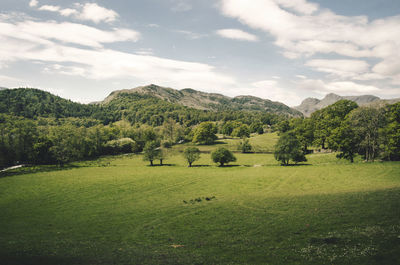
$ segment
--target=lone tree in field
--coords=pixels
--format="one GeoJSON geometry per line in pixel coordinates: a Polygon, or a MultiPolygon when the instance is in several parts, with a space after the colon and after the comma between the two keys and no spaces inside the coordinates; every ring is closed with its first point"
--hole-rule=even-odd
{"type": "Polygon", "coordinates": [[[144,149],[144,157],[143,159],[150,162],[150,166],[153,166],[153,162],[155,159],[159,159],[161,154],[160,143],[157,141],[150,141],[146,143],[144,149]]]}
{"type": "Polygon", "coordinates": [[[191,167],[193,162],[199,159],[200,157],[200,150],[198,148],[194,147],[189,147],[185,149],[183,155],[184,157],[187,161],[189,165],[189,167],[191,167]]]}
{"type": "Polygon", "coordinates": [[[276,145],[275,146],[275,150],[274,155],[276,160],[280,161],[283,165],[289,165],[289,161],[291,160],[297,164],[299,162],[307,161],[305,156],[302,150],[302,147],[299,141],[296,136],[293,132],[288,132],[281,135],[276,145]]]}
{"type": "Polygon", "coordinates": [[[213,144],[216,139],[218,138],[216,135],[217,131],[217,127],[211,122],[202,122],[195,130],[193,140],[194,143],[205,144],[205,145],[212,144],[213,144]]]}
{"type": "Polygon", "coordinates": [[[212,160],[216,163],[220,163],[220,166],[225,166],[223,165],[230,162],[234,162],[236,161],[236,157],[234,156],[232,152],[227,149],[223,147],[220,147],[214,151],[211,155],[212,160]]]}
{"type": "Polygon", "coordinates": [[[252,148],[251,144],[250,143],[248,138],[243,138],[238,145],[238,151],[241,151],[243,153],[247,153],[251,152],[252,148]]]}

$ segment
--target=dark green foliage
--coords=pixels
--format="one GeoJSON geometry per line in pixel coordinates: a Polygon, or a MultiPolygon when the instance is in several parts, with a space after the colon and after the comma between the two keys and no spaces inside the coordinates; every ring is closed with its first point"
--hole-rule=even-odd
{"type": "Polygon", "coordinates": [[[384,128],[382,128],[380,132],[381,142],[381,148],[383,152],[383,158],[386,160],[400,160],[400,103],[396,103],[387,107],[386,113],[385,113],[387,124],[384,128]]]}
{"type": "Polygon", "coordinates": [[[46,117],[62,118],[65,117],[88,117],[99,111],[98,107],[94,105],[86,105],[73,102],[53,95],[47,92],[36,89],[26,88],[19,88],[17,89],[10,89],[0,90],[0,113],[3,113],[18,116],[22,116],[27,118],[46,117]]]}
{"type": "Polygon", "coordinates": [[[288,133],[283,133],[280,137],[275,147],[275,151],[274,153],[275,159],[279,161],[284,165],[289,165],[289,162],[292,161],[296,163],[300,162],[307,161],[304,154],[302,150],[302,147],[299,140],[297,139],[296,135],[292,132],[286,132],[288,133]]]}
{"type": "Polygon", "coordinates": [[[349,119],[350,125],[354,131],[355,135],[359,140],[359,152],[364,155],[364,156],[367,161],[374,160],[378,156],[380,147],[379,140],[380,139],[379,134],[380,128],[383,128],[385,125],[385,118],[382,109],[378,109],[369,107],[360,107],[349,114],[349,119]]]}
{"type": "Polygon", "coordinates": [[[331,147],[333,151],[341,151],[336,157],[341,158],[347,159],[351,162],[353,162],[358,150],[359,139],[356,135],[354,130],[351,126],[350,122],[346,121],[342,123],[340,127],[333,129],[329,141],[331,147]]]}
{"type": "Polygon", "coordinates": [[[250,143],[248,138],[243,138],[240,142],[238,146],[238,150],[242,152],[243,153],[247,153],[251,152],[252,148],[251,144],[250,143]]]}
{"type": "Polygon", "coordinates": [[[236,161],[236,157],[234,156],[232,152],[227,149],[223,147],[218,147],[213,153],[212,151],[211,157],[213,161],[213,162],[218,163],[221,165],[219,166],[224,166],[226,164],[230,162],[234,162],[236,161]]]}
{"type": "Polygon", "coordinates": [[[319,110],[315,112],[311,115],[311,119],[313,124],[314,132],[314,144],[322,147],[323,149],[331,147],[327,141],[331,134],[333,129],[339,127],[341,123],[344,119],[350,112],[358,107],[356,103],[352,101],[348,100],[341,100],[323,109],[319,110]]]}
{"type": "Polygon", "coordinates": [[[193,140],[191,140],[195,143],[202,144],[213,144],[214,142],[217,138],[216,134],[217,132],[217,128],[214,123],[210,122],[203,122],[196,128],[194,133],[193,140]]]}
{"type": "Polygon", "coordinates": [[[184,157],[187,161],[189,165],[189,167],[191,167],[193,162],[197,161],[200,157],[200,150],[198,148],[194,147],[188,147],[184,150],[183,155],[184,157]]]}
{"type": "Polygon", "coordinates": [[[264,132],[263,124],[260,122],[253,122],[252,124],[251,122],[250,128],[250,132],[253,133],[263,134],[264,132]]]}

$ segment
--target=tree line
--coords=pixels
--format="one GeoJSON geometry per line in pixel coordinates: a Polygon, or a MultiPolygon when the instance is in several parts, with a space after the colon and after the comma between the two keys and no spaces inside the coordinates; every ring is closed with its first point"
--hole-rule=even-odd
{"type": "Polygon", "coordinates": [[[312,146],[320,150],[330,150],[338,152],[337,157],[347,159],[352,163],[356,155],[360,155],[367,161],[373,161],[378,158],[384,160],[400,160],[400,103],[394,104],[379,108],[375,107],[359,107],[355,102],[347,100],[341,100],[327,107],[313,113],[310,118],[294,118],[281,121],[277,126],[280,136],[280,138],[276,146],[275,155],[276,159],[287,165],[289,161],[298,162],[305,161],[305,154],[310,153],[309,147],[312,146]]]}

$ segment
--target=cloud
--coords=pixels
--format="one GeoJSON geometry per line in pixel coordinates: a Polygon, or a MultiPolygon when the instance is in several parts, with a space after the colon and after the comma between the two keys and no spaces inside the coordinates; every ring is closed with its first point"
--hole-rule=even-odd
{"type": "Polygon", "coordinates": [[[203,34],[201,34],[190,31],[184,30],[174,30],[174,32],[185,35],[188,39],[194,40],[203,38],[208,36],[209,35],[203,34]]]}
{"type": "Polygon", "coordinates": [[[67,22],[59,23],[53,21],[39,22],[28,20],[16,23],[5,23],[0,21],[0,37],[8,39],[9,41],[13,39],[21,39],[27,41],[32,41],[32,45],[40,43],[44,45],[49,44],[54,40],[65,43],[75,44],[92,47],[102,47],[104,43],[110,43],[124,41],[129,41],[136,42],[140,37],[140,33],[129,29],[115,28],[111,31],[100,30],[96,28],[80,24],[67,22]]]}
{"type": "Polygon", "coordinates": [[[250,41],[255,42],[253,41],[258,41],[258,37],[252,34],[246,32],[239,29],[222,29],[216,31],[216,34],[222,37],[227,38],[239,40],[250,41]]]}
{"type": "Polygon", "coordinates": [[[78,18],[82,20],[88,20],[97,23],[104,21],[105,22],[114,22],[119,15],[114,11],[110,9],[107,9],[98,5],[95,3],[87,3],[83,5],[81,4],[76,4],[78,7],[82,9],[80,13],[77,17],[78,18]]]}
{"type": "MultiPolygon", "coordinates": [[[[108,9],[101,6],[95,3],[84,3],[86,4],[75,3],[74,6],[76,8],[61,8],[60,6],[48,5],[44,5],[38,8],[39,11],[45,11],[56,12],[63,16],[68,17],[72,17],[79,20],[87,21],[91,21],[97,24],[101,22],[111,23],[115,21],[119,16],[114,10],[108,9]]],[[[32,4],[36,4],[31,6],[32,0],[30,4],[31,7],[35,7],[39,4],[37,1],[32,4]]]]}
{"type": "Polygon", "coordinates": [[[369,65],[366,61],[360,60],[344,60],[318,59],[306,61],[305,65],[311,67],[319,72],[323,72],[331,74],[337,76],[341,78],[355,78],[360,75],[369,71],[369,65]]]}
{"type": "Polygon", "coordinates": [[[137,81],[147,83],[151,82],[176,87],[192,87],[212,89],[220,89],[236,85],[236,80],[230,76],[217,72],[213,66],[207,64],[167,59],[149,55],[127,53],[105,48],[102,44],[120,41],[136,41],[138,33],[131,30],[115,28],[111,31],[105,31],[75,23],[59,23],[52,21],[39,22],[27,20],[23,22],[15,23],[0,20],[0,62],[44,62],[43,72],[52,75],[57,74],[77,76],[95,80],[126,79],[133,79],[137,81]]]}
{"type": "MultiPolygon", "coordinates": [[[[395,16],[369,21],[368,16],[345,16],[339,15],[327,9],[322,9],[318,5],[305,0],[255,0],[251,1],[243,0],[221,0],[220,9],[223,15],[237,19],[242,23],[252,28],[264,31],[275,38],[275,44],[282,49],[282,54],[286,57],[292,59],[312,56],[318,54],[333,54],[355,58],[373,58],[381,61],[363,78],[370,78],[384,76],[397,80],[400,66],[394,61],[398,60],[398,51],[400,47],[400,16],[395,16]]],[[[346,75],[349,71],[324,67],[322,72],[333,71],[340,75],[346,75]]],[[[354,78],[351,73],[348,78],[354,78]]]]}
{"type": "Polygon", "coordinates": [[[349,81],[330,82],[326,82],[322,80],[318,79],[306,79],[298,82],[297,84],[300,89],[308,91],[312,91],[319,94],[324,95],[327,93],[336,93],[342,95],[362,95],[374,93],[382,93],[382,90],[374,86],[361,84],[349,81]]]}
{"type": "Polygon", "coordinates": [[[36,0],[32,0],[29,2],[29,6],[32,7],[36,7],[38,5],[38,1],[36,0]]]}
{"type": "Polygon", "coordinates": [[[48,5],[44,5],[39,8],[37,9],[43,11],[57,12],[61,9],[60,8],[59,6],[48,5]]]}
{"type": "Polygon", "coordinates": [[[278,80],[272,80],[266,79],[268,80],[263,80],[255,82],[251,84],[250,88],[246,88],[247,94],[251,93],[253,95],[263,98],[269,99],[273,101],[283,102],[290,106],[294,106],[300,103],[302,99],[296,91],[292,89],[286,87],[282,87],[278,80]]]}

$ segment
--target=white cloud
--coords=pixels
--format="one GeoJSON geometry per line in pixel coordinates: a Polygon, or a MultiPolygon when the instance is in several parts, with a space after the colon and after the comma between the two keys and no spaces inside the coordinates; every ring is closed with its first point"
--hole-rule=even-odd
{"type": "Polygon", "coordinates": [[[354,78],[360,75],[369,71],[369,65],[366,61],[358,60],[343,60],[321,59],[311,60],[306,62],[305,65],[313,68],[318,71],[327,73],[343,78],[354,78]]]}
{"type": "Polygon", "coordinates": [[[258,41],[258,37],[252,34],[246,32],[239,29],[222,29],[216,31],[217,34],[222,37],[227,38],[239,40],[252,41],[252,42],[257,41],[258,41]]]}
{"type": "Polygon", "coordinates": [[[40,7],[39,10],[44,11],[57,12],[61,9],[60,8],[59,6],[48,5],[44,5],[40,7]]]}
{"type": "Polygon", "coordinates": [[[307,77],[303,75],[296,75],[297,78],[303,79],[307,79],[307,77]]]}
{"type": "Polygon", "coordinates": [[[216,89],[233,86],[237,83],[232,77],[217,72],[213,66],[206,64],[167,59],[154,56],[128,53],[104,48],[102,44],[125,40],[136,41],[138,32],[124,29],[115,29],[111,31],[105,31],[79,24],[67,23],[26,21],[18,23],[12,23],[0,20],[0,59],[5,62],[28,61],[45,63],[42,70],[46,73],[80,76],[89,79],[99,80],[116,79],[135,79],[146,83],[151,82],[180,88],[189,87],[216,89]],[[78,47],[70,44],[78,44],[88,46],[88,48],[78,47]]]}
{"type": "Polygon", "coordinates": [[[252,83],[250,88],[246,88],[247,94],[252,93],[250,94],[256,96],[274,101],[284,102],[284,103],[290,105],[288,106],[293,106],[297,105],[301,102],[302,98],[293,90],[289,88],[282,87],[280,83],[276,80],[263,80],[252,83]]]}
{"type": "Polygon", "coordinates": [[[115,21],[118,17],[119,16],[114,10],[108,9],[105,8],[100,6],[95,3],[87,3],[83,5],[81,4],[77,4],[78,7],[82,8],[81,13],[76,17],[82,20],[88,20],[97,23],[104,21],[105,22],[111,22],[115,21]]]}
{"type": "Polygon", "coordinates": [[[205,34],[201,34],[190,31],[184,30],[174,30],[174,32],[185,35],[188,39],[190,39],[194,40],[203,38],[209,36],[205,34]]]}
{"type": "Polygon", "coordinates": [[[32,41],[34,46],[35,43],[48,44],[53,40],[56,40],[65,43],[70,43],[93,47],[102,47],[104,43],[109,43],[121,41],[137,41],[140,37],[140,33],[129,29],[116,28],[111,31],[100,30],[96,28],[80,24],[64,22],[65,23],[58,23],[53,21],[43,22],[39,22],[28,20],[16,23],[5,23],[0,21],[0,37],[9,39],[21,39],[23,40],[32,41]]]}
{"type": "MultiPolygon", "coordinates": [[[[88,3],[84,4],[76,3],[74,5],[75,8],[61,8],[60,6],[48,5],[44,5],[38,8],[38,10],[45,11],[56,12],[63,16],[69,17],[70,16],[78,20],[91,21],[97,24],[98,23],[103,22],[110,23],[115,21],[119,16],[114,10],[108,9],[101,6],[95,3],[88,3]]],[[[29,5],[32,7],[36,7],[38,3],[36,0],[36,5],[29,5]]]]}
{"type": "Polygon", "coordinates": [[[324,95],[327,93],[336,93],[340,95],[362,95],[374,93],[381,93],[382,90],[374,86],[361,84],[349,81],[331,82],[326,82],[322,80],[316,79],[318,80],[312,79],[307,79],[299,81],[297,85],[301,89],[311,91],[324,95]]]}
{"type": "Polygon", "coordinates": [[[36,7],[38,5],[38,1],[36,0],[32,0],[29,2],[29,6],[32,7],[36,7]]]}
{"type": "MultiPolygon", "coordinates": [[[[275,44],[282,49],[283,56],[292,59],[312,56],[316,54],[334,54],[356,58],[376,58],[382,60],[371,71],[360,76],[350,74],[347,78],[355,78],[364,79],[384,76],[397,80],[400,71],[400,67],[396,61],[400,47],[400,16],[395,16],[369,21],[368,16],[341,16],[329,10],[320,8],[318,5],[305,0],[221,0],[221,12],[226,16],[236,18],[242,23],[252,28],[262,30],[266,32],[275,38],[275,44]]],[[[330,68],[323,68],[323,72],[330,72],[338,70],[330,68]]],[[[343,72],[334,74],[347,75],[348,71],[343,72]]]]}

